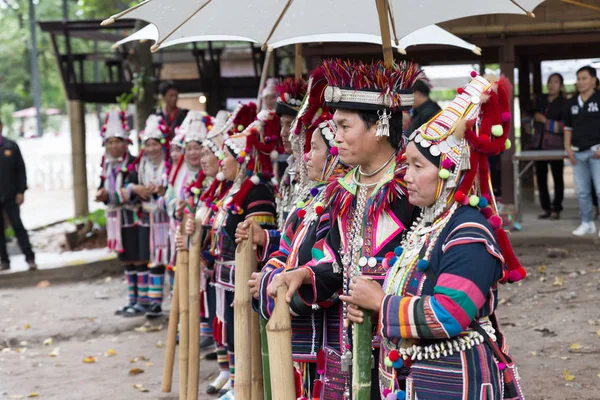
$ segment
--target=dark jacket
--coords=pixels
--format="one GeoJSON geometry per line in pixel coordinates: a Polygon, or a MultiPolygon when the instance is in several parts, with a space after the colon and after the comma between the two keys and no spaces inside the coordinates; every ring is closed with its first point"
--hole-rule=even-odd
{"type": "Polygon", "coordinates": [[[440,106],[436,103],[429,99],[424,103],[418,107],[412,110],[411,122],[405,134],[406,136],[410,136],[410,134],[427,122],[433,117],[441,110],[440,106]]]}
{"type": "Polygon", "coordinates": [[[15,201],[16,194],[21,194],[25,192],[27,188],[26,168],[19,148],[16,142],[0,136],[0,202],[8,202],[15,201]]]}
{"type": "Polygon", "coordinates": [[[170,138],[169,139],[173,138],[175,134],[174,130],[182,124],[186,117],[189,110],[181,108],[178,108],[176,113],[172,119],[165,113],[164,109],[157,110],[156,114],[162,117],[165,122],[171,130],[170,138]]]}

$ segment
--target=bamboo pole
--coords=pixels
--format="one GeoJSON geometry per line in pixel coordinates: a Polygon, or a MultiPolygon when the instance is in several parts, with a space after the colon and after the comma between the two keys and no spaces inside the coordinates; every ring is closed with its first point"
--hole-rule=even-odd
{"type": "Polygon", "coordinates": [[[261,338],[259,317],[258,313],[252,313],[250,317],[251,319],[251,341],[252,363],[252,379],[251,400],[264,400],[264,384],[261,355],[261,338]]]}
{"type": "Polygon", "coordinates": [[[189,256],[189,307],[190,311],[189,318],[189,352],[188,369],[187,396],[188,400],[198,400],[200,357],[199,341],[200,331],[200,259],[202,228],[200,222],[193,218],[196,226],[195,233],[190,237],[189,256]]]}
{"type": "MultiPolygon", "coordinates": [[[[238,399],[251,399],[252,373],[251,324],[251,297],[248,284],[252,273],[256,270],[257,262],[255,253],[253,249],[251,239],[244,240],[237,246],[235,258],[234,326],[235,362],[236,375],[235,378],[235,394],[238,399]]],[[[252,238],[252,229],[251,225],[247,237],[252,238]]]]}
{"type": "Polygon", "coordinates": [[[388,6],[387,0],[376,0],[377,10],[379,19],[381,35],[384,61],[387,66],[391,65],[393,61],[393,52],[391,42],[391,38],[389,22],[389,15],[388,6]]]}
{"type": "MultiPolygon", "coordinates": [[[[188,367],[189,359],[189,249],[183,249],[179,251],[181,259],[181,266],[178,266],[176,273],[179,275],[179,319],[180,323],[179,358],[179,395],[180,400],[187,400],[188,367]]],[[[185,214],[182,223],[183,230],[189,218],[189,214],[185,214]]]]}
{"type": "Polygon", "coordinates": [[[172,388],[172,383],[176,346],[177,327],[179,320],[179,274],[176,273],[177,269],[181,264],[180,252],[177,252],[176,257],[176,262],[175,277],[169,320],[166,346],[165,359],[162,382],[162,392],[166,393],[170,393],[172,388]]]}
{"type": "Polygon", "coordinates": [[[303,44],[299,43],[295,45],[295,78],[298,79],[302,78],[303,63],[302,46],[302,45],[303,44]]]}
{"type": "Polygon", "coordinates": [[[260,336],[261,347],[262,369],[263,373],[264,393],[264,400],[271,400],[272,396],[270,374],[270,367],[268,347],[268,342],[266,329],[267,321],[262,319],[259,314],[260,336]]]}
{"type": "Polygon", "coordinates": [[[362,324],[353,323],[352,329],[353,335],[353,354],[352,377],[352,400],[369,400],[371,393],[371,387],[372,347],[372,324],[369,311],[362,310],[364,315],[362,324]]]}
{"type": "Polygon", "coordinates": [[[266,327],[269,349],[277,349],[277,351],[272,351],[269,355],[272,394],[279,400],[296,400],[296,394],[293,365],[291,342],[291,320],[289,308],[285,298],[288,287],[284,285],[278,288],[275,307],[266,327]]]}

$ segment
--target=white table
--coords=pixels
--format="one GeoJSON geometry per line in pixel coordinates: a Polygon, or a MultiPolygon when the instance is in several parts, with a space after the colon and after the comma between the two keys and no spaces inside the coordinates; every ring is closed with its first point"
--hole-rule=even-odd
{"type": "Polygon", "coordinates": [[[514,199],[516,211],[516,220],[521,223],[521,178],[533,165],[535,161],[548,161],[563,160],[567,158],[566,151],[562,150],[529,150],[515,153],[513,157],[514,199]],[[520,170],[520,161],[525,161],[524,167],[520,170]]]}

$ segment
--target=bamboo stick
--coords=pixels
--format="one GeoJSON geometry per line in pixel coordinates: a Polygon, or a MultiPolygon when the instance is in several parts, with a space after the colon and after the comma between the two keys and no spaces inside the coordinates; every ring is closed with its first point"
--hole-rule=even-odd
{"type": "Polygon", "coordinates": [[[172,296],[172,300],[169,318],[164,367],[162,382],[162,392],[166,393],[170,393],[172,388],[172,382],[175,356],[176,344],[177,328],[179,320],[179,282],[179,274],[176,273],[177,269],[181,264],[180,252],[177,252],[176,257],[176,266],[174,286],[172,296]]]}
{"type": "MultiPolygon", "coordinates": [[[[183,249],[179,251],[181,259],[181,266],[178,266],[176,273],[179,275],[179,315],[180,329],[179,352],[179,395],[180,400],[187,400],[188,367],[189,359],[189,249],[183,249]]],[[[185,227],[190,215],[185,214],[182,223],[182,227],[185,227]]]]}
{"type": "MultiPolygon", "coordinates": [[[[234,306],[234,327],[235,361],[236,376],[235,377],[235,392],[236,398],[243,399],[251,399],[252,373],[252,362],[251,335],[251,297],[248,284],[252,273],[256,270],[257,262],[255,253],[250,239],[242,241],[237,247],[235,258],[235,283],[234,306]]],[[[252,226],[248,232],[248,237],[252,239],[252,226]]]]}
{"type": "Polygon", "coordinates": [[[353,323],[353,354],[352,377],[352,400],[370,400],[371,388],[372,350],[372,324],[369,311],[362,310],[364,315],[362,324],[353,323]]]}
{"type": "Polygon", "coordinates": [[[269,348],[274,350],[269,355],[271,382],[272,395],[279,400],[296,400],[296,394],[293,365],[291,342],[291,320],[289,308],[285,298],[288,287],[284,285],[278,288],[275,307],[266,327],[269,348]]]}
{"type": "Polygon", "coordinates": [[[251,318],[251,341],[252,363],[252,381],[251,400],[264,400],[264,384],[261,355],[261,338],[259,317],[258,313],[252,313],[251,318]]]}
{"type": "Polygon", "coordinates": [[[268,346],[268,342],[266,329],[267,321],[263,319],[259,315],[260,333],[261,348],[262,368],[263,373],[264,393],[264,400],[272,400],[271,386],[270,373],[270,368],[268,346]]]}
{"type": "Polygon", "coordinates": [[[386,0],[376,0],[377,10],[379,19],[381,35],[384,61],[386,65],[390,66],[393,61],[393,52],[391,42],[391,36],[390,32],[389,19],[388,4],[386,0]]]}
{"type": "Polygon", "coordinates": [[[200,359],[199,339],[200,331],[200,259],[202,227],[199,221],[194,219],[196,227],[195,232],[190,238],[189,255],[189,307],[190,311],[189,318],[189,352],[188,369],[187,396],[188,400],[197,400],[198,396],[199,379],[200,359]]]}

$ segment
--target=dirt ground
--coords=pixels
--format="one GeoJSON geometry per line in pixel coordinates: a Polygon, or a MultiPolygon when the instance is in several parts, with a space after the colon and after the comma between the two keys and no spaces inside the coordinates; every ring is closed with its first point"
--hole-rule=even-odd
{"type": "MultiPolygon", "coordinates": [[[[161,394],[160,389],[166,335],[166,321],[154,322],[157,331],[142,332],[139,328],[144,325],[145,319],[125,319],[112,315],[125,299],[126,286],[120,277],[91,282],[56,285],[45,288],[0,289],[0,400],[23,398],[36,393],[43,399],[72,400],[91,399],[177,399],[177,376],[171,394],[161,394]],[[132,367],[144,370],[140,375],[130,375],[132,367]],[[96,362],[87,364],[82,361],[90,355],[96,362]],[[140,383],[148,392],[142,392],[133,387],[140,383]],[[51,338],[54,343],[45,345],[44,341],[51,338]]],[[[521,285],[501,286],[501,304],[498,314],[518,365],[526,397],[533,400],[560,399],[600,399],[600,275],[599,246],[590,244],[569,246],[561,249],[549,249],[545,247],[522,247],[516,249],[530,275],[521,285]]],[[[206,362],[201,367],[201,390],[205,387],[208,380],[217,370],[216,362],[206,362]]],[[[215,398],[201,394],[201,400],[215,398]]]]}

